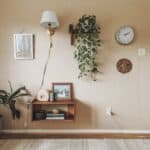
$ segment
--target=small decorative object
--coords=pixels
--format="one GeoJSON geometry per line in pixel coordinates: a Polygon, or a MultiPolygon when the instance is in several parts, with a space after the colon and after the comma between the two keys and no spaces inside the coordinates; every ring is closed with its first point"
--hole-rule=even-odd
{"type": "Polygon", "coordinates": [[[133,41],[134,37],[134,30],[131,26],[127,25],[125,26],[120,27],[120,28],[115,34],[115,38],[118,43],[123,45],[127,45],[131,43],[133,41]]]}
{"type": "Polygon", "coordinates": [[[51,91],[49,92],[50,96],[49,94],[50,101],[53,101],[54,100],[54,96],[53,91],[51,91]]]}
{"type": "Polygon", "coordinates": [[[58,109],[52,109],[52,113],[55,114],[59,114],[60,110],[58,109]]]}
{"type": "Polygon", "coordinates": [[[96,16],[91,15],[87,16],[88,15],[83,15],[79,20],[77,26],[76,24],[75,29],[72,24],[69,26],[69,30],[71,34],[71,44],[75,43],[74,42],[74,39],[77,39],[76,40],[75,44],[76,48],[74,55],[75,58],[78,62],[78,67],[80,71],[79,75],[78,78],[87,77],[95,81],[96,79],[96,74],[100,72],[99,69],[99,65],[96,58],[98,53],[98,51],[97,50],[100,45],[100,37],[99,39],[100,28],[96,23],[96,16]]]}
{"type": "Polygon", "coordinates": [[[25,59],[23,60],[28,59],[26,60],[30,59],[33,59],[33,46],[34,48],[33,43],[33,34],[30,34],[22,33],[20,34],[14,34],[14,53],[15,59],[25,59]]]}
{"type": "Polygon", "coordinates": [[[48,90],[40,89],[37,95],[37,99],[40,101],[48,101],[49,99],[49,94],[48,90]]]}
{"type": "Polygon", "coordinates": [[[116,66],[118,71],[121,73],[127,73],[131,71],[132,69],[132,64],[130,60],[125,58],[121,59],[117,62],[116,66]]]}
{"type": "Polygon", "coordinates": [[[13,91],[11,83],[9,81],[10,88],[10,92],[8,92],[4,90],[0,90],[0,104],[4,104],[6,106],[8,105],[11,111],[13,119],[18,118],[19,120],[20,116],[20,110],[16,109],[15,105],[16,103],[16,99],[17,101],[19,97],[20,98],[24,96],[31,96],[31,95],[28,90],[27,90],[25,86],[21,87],[14,91],[13,91]]]}
{"type": "Polygon", "coordinates": [[[34,112],[34,119],[37,120],[45,120],[46,118],[46,111],[42,110],[34,112]]]}
{"type": "Polygon", "coordinates": [[[72,83],[53,83],[53,90],[54,96],[54,100],[72,100],[73,96],[73,92],[72,94],[73,90],[72,92],[73,88],[72,83]]]}

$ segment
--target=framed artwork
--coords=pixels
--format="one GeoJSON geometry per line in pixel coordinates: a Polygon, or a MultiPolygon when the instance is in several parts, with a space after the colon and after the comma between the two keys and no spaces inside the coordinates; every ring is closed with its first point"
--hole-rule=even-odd
{"type": "Polygon", "coordinates": [[[16,34],[12,35],[14,36],[14,55],[15,59],[19,59],[28,60],[33,59],[33,34],[30,34],[22,33],[20,34],[16,34]]]}
{"type": "Polygon", "coordinates": [[[52,83],[52,85],[54,96],[54,100],[72,100],[73,96],[73,88],[72,83],[52,83]]]}

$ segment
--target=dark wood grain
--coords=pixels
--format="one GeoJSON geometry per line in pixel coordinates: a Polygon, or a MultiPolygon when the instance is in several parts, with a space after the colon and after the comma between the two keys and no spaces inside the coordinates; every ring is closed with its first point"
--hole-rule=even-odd
{"type": "Polygon", "coordinates": [[[132,133],[133,134],[121,133],[101,133],[103,134],[97,133],[98,134],[94,133],[81,133],[83,134],[79,133],[70,133],[66,134],[62,133],[58,134],[60,133],[53,134],[55,133],[50,134],[52,133],[1,133],[0,135],[0,139],[49,139],[56,138],[65,139],[69,138],[73,139],[88,138],[100,139],[107,138],[112,139],[110,138],[117,139],[150,139],[150,134],[134,134],[132,133]]]}

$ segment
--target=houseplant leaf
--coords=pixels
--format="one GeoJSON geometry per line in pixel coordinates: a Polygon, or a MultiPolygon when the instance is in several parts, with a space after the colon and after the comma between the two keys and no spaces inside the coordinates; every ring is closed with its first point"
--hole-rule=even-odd
{"type": "Polygon", "coordinates": [[[79,78],[90,76],[92,80],[95,80],[95,76],[98,72],[99,74],[99,66],[96,59],[98,52],[97,50],[100,45],[101,41],[99,35],[100,31],[100,27],[96,24],[96,16],[92,15],[84,15],[80,18],[79,19],[78,23],[76,26],[76,32],[77,30],[76,37],[76,45],[75,43],[76,49],[74,53],[74,57],[77,61],[78,62],[79,74],[79,78]]]}

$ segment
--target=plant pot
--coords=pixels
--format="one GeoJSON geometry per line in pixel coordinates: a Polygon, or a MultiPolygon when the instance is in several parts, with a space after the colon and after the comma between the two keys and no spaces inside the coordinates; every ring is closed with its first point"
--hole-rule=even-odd
{"type": "Polygon", "coordinates": [[[3,122],[3,117],[4,116],[0,115],[0,130],[2,130],[3,122]]]}

